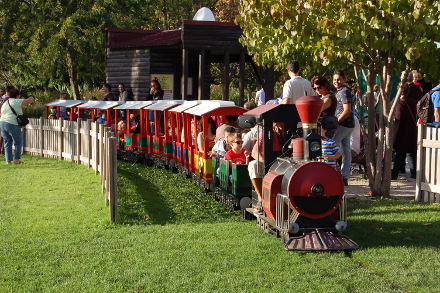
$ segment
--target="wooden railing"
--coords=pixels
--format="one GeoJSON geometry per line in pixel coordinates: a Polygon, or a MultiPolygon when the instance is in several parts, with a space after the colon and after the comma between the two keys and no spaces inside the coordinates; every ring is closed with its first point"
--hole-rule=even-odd
{"type": "Polygon", "coordinates": [[[418,128],[418,138],[417,161],[417,166],[416,189],[415,200],[421,202],[440,203],[440,128],[432,127],[424,125],[420,125],[418,128]]]}
{"type": "Polygon", "coordinates": [[[105,204],[110,207],[110,220],[115,221],[117,217],[117,150],[116,152],[117,139],[113,135],[110,128],[98,123],[92,123],[91,120],[85,121],[80,120],[76,121],[53,120],[41,118],[39,119],[32,118],[29,123],[23,130],[23,151],[30,154],[67,160],[80,164],[85,164],[88,168],[92,167],[95,171],[95,174],[101,173],[102,190],[105,195],[105,204]]]}

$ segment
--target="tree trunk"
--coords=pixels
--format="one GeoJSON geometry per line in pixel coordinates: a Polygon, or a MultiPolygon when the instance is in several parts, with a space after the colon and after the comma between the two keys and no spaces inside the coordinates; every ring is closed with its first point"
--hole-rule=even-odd
{"type": "Polygon", "coordinates": [[[67,64],[67,68],[69,79],[70,84],[72,92],[72,98],[75,100],[79,100],[80,98],[79,88],[77,82],[76,72],[74,68],[74,63],[72,57],[68,49],[66,54],[67,64]]]}
{"type": "Polygon", "coordinates": [[[269,67],[264,66],[264,74],[265,78],[264,85],[265,96],[266,102],[270,99],[273,99],[277,97],[274,97],[275,78],[274,77],[274,68],[273,66],[269,67]]]}

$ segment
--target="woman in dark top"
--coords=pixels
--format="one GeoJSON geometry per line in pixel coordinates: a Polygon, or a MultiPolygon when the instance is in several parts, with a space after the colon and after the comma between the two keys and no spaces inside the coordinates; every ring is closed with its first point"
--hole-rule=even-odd
{"type": "Polygon", "coordinates": [[[163,91],[159,82],[157,78],[155,78],[151,81],[150,86],[150,92],[148,96],[147,95],[147,100],[162,100],[164,96],[164,91],[163,91]]]}
{"type": "Polygon", "coordinates": [[[395,119],[398,123],[396,131],[396,137],[394,143],[395,156],[394,157],[394,165],[392,171],[392,180],[397,180],[400,165],[405,163],[406,154],[409,154],[408,159],[409,166],[410,168],[411,178],[416,178],[416,172],[415,165],[416,161],[417,139],[417,114],[416,110],[417,102],[423,94],[419,86],[418,86],[412,82],[408,82],[404,86],[401,98],[400,99],[397,104],[395,115],[395,119]]]}
{"type": "Polygon", "coordinates": [[[311,83],[313,88],[323,101],[324,103],[322,107],[322,110],[321,117],[326,116],[335,116],[336,108],[337,104],[337,100],[335,96],[330,90],[330,84],[328,80],[323,76],[315,76],[314,78],[313,76],[311,83]]]}

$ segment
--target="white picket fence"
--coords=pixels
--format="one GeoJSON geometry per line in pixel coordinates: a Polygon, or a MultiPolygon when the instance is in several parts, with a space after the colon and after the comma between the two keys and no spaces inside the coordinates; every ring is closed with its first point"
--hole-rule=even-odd
{"type": "Polygon", "coordinates": [[[98,123],[92,123],[91,120],[85,121],[78,119],[78,121],[74,121],[54,120],[41,118],[39,119],[32,118],[27,126],[23,130],[23,136],[24,140],[23,149],[25,153],[47,157],[57,158],[61,160],[68,160],[79,164],[83,164],[94,169],[96,174],[101,173],[102,190],[105,195],[105,204],[110,207],[110,217],[111,221],[115,221],[117,217],[118,198],[117,183],[117,139],[113,135],[110,128],[98,123]]]}
{"type": "Polygon", "coordinates": [[[420,125],[418,129],[418,139],[417,162],[416,192],[415,197],[415,201],[434,203],[440,203],[440,128],[431,127],[424,125],[420,125]]]}

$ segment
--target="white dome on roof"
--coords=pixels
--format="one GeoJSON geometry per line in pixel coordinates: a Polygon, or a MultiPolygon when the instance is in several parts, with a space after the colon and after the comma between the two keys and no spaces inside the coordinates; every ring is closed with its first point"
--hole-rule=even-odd
{"type": "Polygon", "coordinates": [[[206,7],[203,7],[198,10],[193,19],[193,20],[200,21],[215,21],[215,18],[213,13],[210,9],[206,7]]]}

